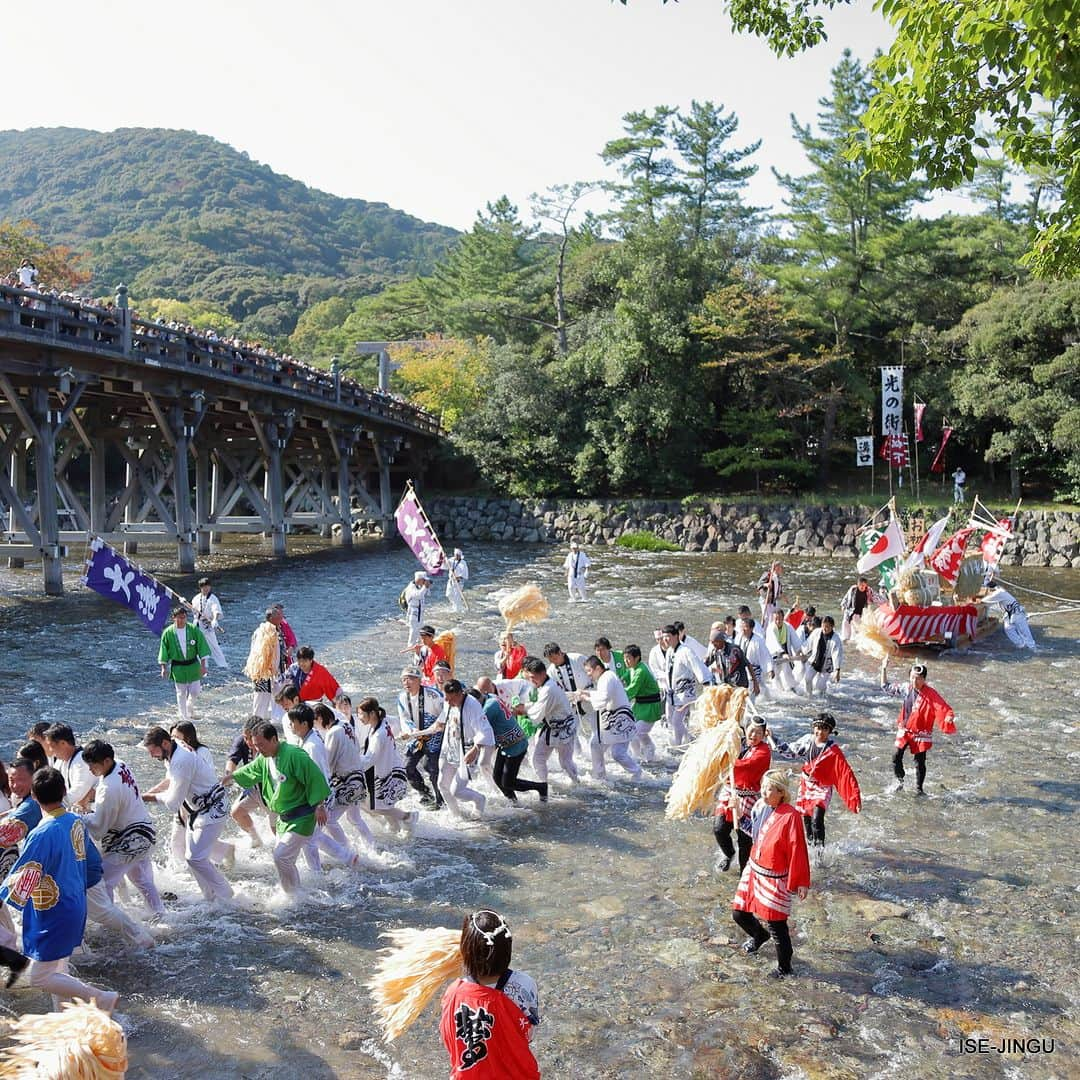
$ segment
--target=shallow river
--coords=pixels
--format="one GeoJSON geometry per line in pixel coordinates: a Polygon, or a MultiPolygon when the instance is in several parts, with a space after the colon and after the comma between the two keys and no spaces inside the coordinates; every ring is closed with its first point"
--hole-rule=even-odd
{"type": "MultiPolygon", "coordinates": [[[[177,893],[150,953],[114,953],[104,933],[91,926],[78,968],[93,981],[120,991],[134,1078],[446,1077],[435,1006],[393,1047],[379,1042],[365,989],[380,934],[393,927],[458,926],[463,912],[485,905],[505,913],[515,932],[515,963],[539,982],[544,1022],[533,1045],[545,1077],[1063,1077],[1080,1075],[1076,986],[1078,887],[1078,614],[1034,617],[1038,655],[1019,655],[999,631],[964,654],[930,658],[930,680],[957,709],[959,735],[939,738],[929,758],[928,798],[888,794],[896,701],[877,693],[873,663],[850,650],[843,680],[829,704],[864,794],[864,812],[854,817],[835,799],[828,815],[829,855],[793,918],[797,977],[778,984],[764,978],[773,950],[745,958],[729,913],[737,873],[713,874],[714,844],[708,822],[668,823],[662,815],[669,770],[654,768],[640,785],[620,776],[571,790],[557,771],[549,805],[515,812],[494,808],[485,822],[455,825],[427,812],[412,841],[381,834],[361,873],[332,868],[294,905],[279,900],[269,856],[238,843],[238,905],[207,909],[187,873],[160,865],[158,884],[177,893]],[[1035,1039],[1027,1054],[996,1052],[1002,1039],[1035,1039]],[[960,1036],[988,1038],[989,1053],[961,1053],[960,1036]]],[[[83,738],[107,736],[149,787],[162,773],[137,745],[146,725],[175,719],[171,689],[157,678],[156,643],[130,613],[83,590],[73,566],[63,600],[39,598],[37,570],[0,571],[1,749],[8,757],[35,720],[67,720],[83,738]]],[[[226,614],[232,675],[214,669],[198,706],[199,734],[221,756],[249,708],[249,685],[239,677],[251,631],[269,600],[285,601],[291,625],[354,695],[375,693],[391,711],[405,637],[395,600],[415,567],[403,545],[373,545],[349,555],[293,539],[291,549],[310,553],[276,564],[241,542],[210,562],[226,614]]],[[[458,667],[469,680],[489,671],[500,621],[494,593],[538,580],[553,603],[550,620],[520,635],[534,650],[550,639],[584,653],[598,634],[650,647],[653,625],[681,617],[700,639],[713,619],[748,601],[765,557],[599,552],[591,603],[569,605],[558,570],[562,553],[550,547],[477,545],[469,550],[471,613],[456,621],[439,594],[428,618],[458,631],[458,667]]],[[[788,559],[788,589],[833,613],[854,569],[844,562],[788,559]]],[[[807,729],[808,703],[787,697],[764,707],[776,734],[787,739],[807,729]]],[[[1053,594],[1080,596],[1076,573],[1009,569],[1008,579],[1053,594]]],[[[0,996],[7,1012],[44,1009],[42,996],[25,989],[0,996]]],[[[142,561],[181,592],[193,583],[173,576],[164,550],[142,561]]],[[[1030,613],[1059,606],[1019,592],[1030,613]]]]}

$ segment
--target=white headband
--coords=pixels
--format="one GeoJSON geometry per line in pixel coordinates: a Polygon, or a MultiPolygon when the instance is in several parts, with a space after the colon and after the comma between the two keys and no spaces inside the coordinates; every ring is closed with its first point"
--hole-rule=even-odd
{"type": "Polygon", "coordinates": [[[495,944],[495,938],[501,934],[512,940],[512,936],[508,926],[498,913],[485,909],[473,913],[470,919],[472,927],[485,941],[489,948],[493,948],[495,944]],[[490,931],[483,930],[477,923],[477,915],[486,914],[493,916],[497,921],[497,925],[490,931]]]}

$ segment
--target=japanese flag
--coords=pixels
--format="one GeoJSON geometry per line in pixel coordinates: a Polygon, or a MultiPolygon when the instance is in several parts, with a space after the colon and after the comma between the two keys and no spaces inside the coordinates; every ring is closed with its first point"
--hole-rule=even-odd
{"type": "Polygon", "coordinates": [[[886,560],[903,556],[905,549],[904,537],[899,523],[896,519],[892,519],[884,531],[857,562],[857,571],[863,575],[886,560]]]}

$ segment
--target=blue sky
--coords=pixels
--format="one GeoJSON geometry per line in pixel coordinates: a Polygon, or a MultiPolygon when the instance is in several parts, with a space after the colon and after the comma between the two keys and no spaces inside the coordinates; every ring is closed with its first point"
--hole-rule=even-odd
{"type": "MultiPolygon", "coordinates": [[[[71,34],[70,46],[45,66],[39,49],[6,50],[4,63],[8,102],[2,126],[177,127],[212,135],[288,175],[335,194],[385,202],[428,220],[466,229],[484,203],[505,193],[523,208],[530,194],[552,184],[609,177],[597,155],[604,143],[620,134],[623,113],[662,104],[686,107],[693,98],[719,101],[741,118],[737,145],[763,139],[748,197],[755,205],[779,206],[780,194],[769,167],[796,174],[806,169],[805,157],[791,136],[790,114],[811,121],[844,46],[865,61],[890,42],[889,28],[865,0],[828,15],[829,42],[793,60],[777,59],[760,41],[732,34],[719,0],[631,0],[627,7],[611,0],[360,0],[351,3],[310,0],[304,3],[188,0],[181,8],[151,0],[100,0],[92,4],[56,0],[49,7],[49,24],[71,34]]],[[[921,213],[967,208],[966,200],[945,196],[922,208],[921,213]]]]}

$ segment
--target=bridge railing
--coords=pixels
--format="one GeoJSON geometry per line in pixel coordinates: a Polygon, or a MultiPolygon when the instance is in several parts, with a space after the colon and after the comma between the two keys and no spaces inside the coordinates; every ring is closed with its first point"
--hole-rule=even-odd
{"type": "Polygon", "coordinates": [[[291,359],[215,337],[134,317],[128,308],[101,306],[37,291],[0,285],[0,332],[7,328],[57,339],[64,344],[113,351],[152,366],[179,365],[303,393],[320,400],[351,407],[434,434],[440,429],[436,419],[421,409],[347,380],[337,380],[329,373],[291,359]]]}

